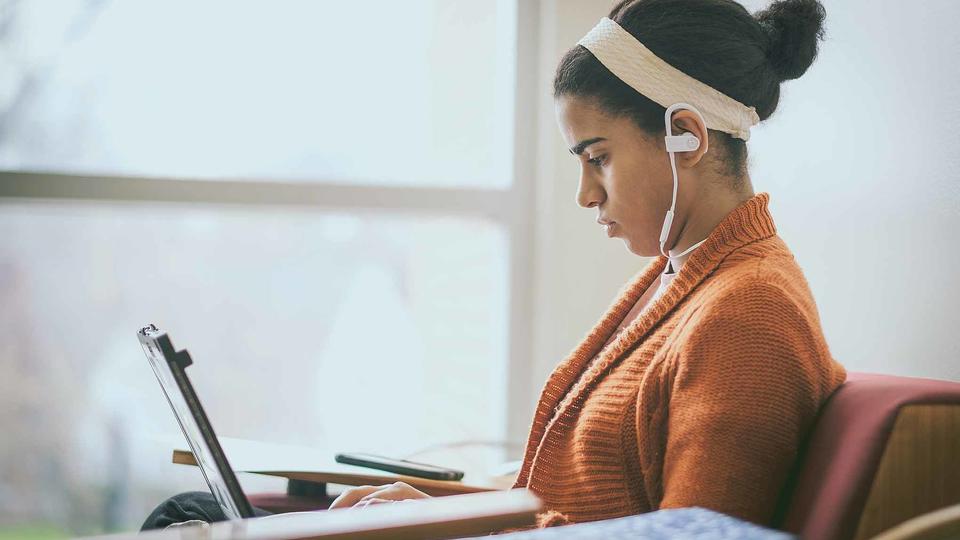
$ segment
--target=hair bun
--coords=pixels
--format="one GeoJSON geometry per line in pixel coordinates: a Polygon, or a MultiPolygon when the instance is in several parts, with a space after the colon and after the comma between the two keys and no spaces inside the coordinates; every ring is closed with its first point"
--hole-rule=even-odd
{"type": "Polygon", "coordinates": [[[781,81],[795,79],[804,74],[817,56],[818,40],[823,38],[824,32],[823,24],[826,14],[824,8],[818,0],[779,0],[754,15],[769,38],[769,46],[767,50],[767,57],[773,69],[778,75],[781,81]]]}

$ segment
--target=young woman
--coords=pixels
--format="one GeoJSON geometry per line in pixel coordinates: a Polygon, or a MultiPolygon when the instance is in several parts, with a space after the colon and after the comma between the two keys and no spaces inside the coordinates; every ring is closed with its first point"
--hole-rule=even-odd
{"type": "MultiPolygon", "coordinates": [[[[747,168],[746,140],[751,126],[770,117],[778,106],[780,83],[803,75],[816,56],[826,12],[817,0],[781,0],[753,15],[733,0],[624,0],[561,59],[553,84],[560,133],[581,165],[577,204],[597,211],[597,221],[638,256],[655,258],[625,286],[589,334],[548,378],[538,403],[516,486],[530,489],[546,503],[538,526],[608,519],[666,508],[701,506],[764,525],[770,524],[799,447],[823,401],[845,380],[845,369],[832,358],[822,332],[816,305],[802,272],[784,241],[777,234],[765,193],[754,194],[747,168]]],[[[428,497],[405,483],[349,488],[333,502],[333,509],[428,497]]]]}

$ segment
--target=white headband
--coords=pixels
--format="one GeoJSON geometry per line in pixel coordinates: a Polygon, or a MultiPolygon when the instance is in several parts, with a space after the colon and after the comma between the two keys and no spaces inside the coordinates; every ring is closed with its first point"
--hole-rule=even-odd
{"type": "Polygon", "coordinates": [[[632,35],[611,19],[605,17],[577,43],[585,47],[606,67],[615,75],[644,96],[665,107],[678,102],[684,102],[692,104],[702,111],[707,127],[728,133],[745,141],[749,139],[751,127],[760,121],[754,107],[749,107],[675,68],[657,56],[632,35]]]}

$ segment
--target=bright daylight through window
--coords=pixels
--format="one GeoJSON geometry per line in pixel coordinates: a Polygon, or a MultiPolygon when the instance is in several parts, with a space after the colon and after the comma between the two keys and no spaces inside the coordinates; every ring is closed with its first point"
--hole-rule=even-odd
{"type": "MultiPolygon", "coordinates": [[[[54,187],[39,196],[0,198],[0,416],[6,431],[0,449],[0,534],[46,537],[133,529],[162,498],[187,489],[206,489],[197,469],[170,464],[170,450],[184,441],[134,335],[139,326],[155,322],[194,356],[191,376],[220,435],[349,451],[369,451],[404,457],[430,445],[469,440],[488,445],[477,459],[492,463],[502,458],[507,419],[505,385],[510,359],[511,245],[515,224],[505,211],[514,182],[515,2],[435,1],[313,2],[135,2],[79,0],[58,3],[0,2],[0,175],[54,187]],[[151,199],[168,185],[185,183],[183,201],[151,199]],[[276,198],[271,187],[306,190],[310,202],[276,198]],[[355,189],[350,204],[331,203],[331,185],[355,189]],[[396,190],[416,190],[413,203],[392,207],[396,190]],[[132,198],[122,183],[145,187],[132,198]]],[[[245,487],[283,489],[279,482],[241,475],[245,487]]]]}

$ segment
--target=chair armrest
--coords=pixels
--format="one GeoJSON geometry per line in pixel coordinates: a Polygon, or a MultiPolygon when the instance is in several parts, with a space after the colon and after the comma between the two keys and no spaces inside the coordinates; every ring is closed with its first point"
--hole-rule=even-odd
{"type": "Polygon", "coordinates": [[[906,521],[874,538],[874,540],[943,540],[960,538],[960,504],[934,511],[906,521]]]}

